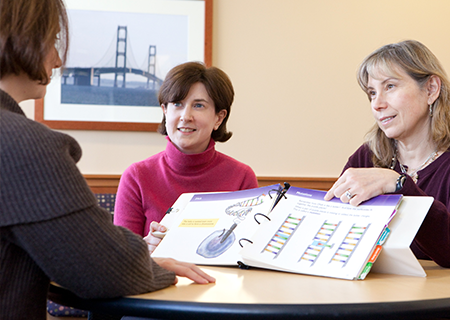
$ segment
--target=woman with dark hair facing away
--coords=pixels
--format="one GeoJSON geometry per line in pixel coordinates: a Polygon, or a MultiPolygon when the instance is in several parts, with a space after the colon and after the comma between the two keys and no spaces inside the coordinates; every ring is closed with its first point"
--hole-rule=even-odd
{"type": "Polygon", "coordinates": [[[0,319],[46,319],[47,292],[51,279],[83,298],[108,298],[147,292],[163,288],[176,283],[176,274],[186,276],[199,283],[207,283],[215,281],[192,264],[181,263],[171,259],[151,259],[145,241],[125,228],[114,226],[109,213],[97,205],[96,199],[75,164],[81,157],[81,147],[72,137],[52,130],[41,124],[27,118],[18,103],[25,100],[43,98],[53,70],[62,66],[67,53],[68,29],[65,7],[61,0],[0,0],[0,226],[0,319]]]}
{"type": "Polygon", "coordinates": [[[228,76],[220,69],[213,67],[208,68],[198,62],[189,62],[177,66],[169,71],[159,91],[159,102],[163,110],[164,115],[158,131],[167,137],[167,145],[165,150],[142,161],[132,164],[122,175],[117,194],[114,219],[115,224],[128,228],[145,239],[149,245],[149,249],[152,253],[161,240],[153,236],[151,232],[158,231],[163,232],[167,229],[159,223],[167,211],[182,193],[232,191],[254,188],[258,186],[256,176],[250,167],[226,155],[215,150],[215,141],[224,142],[230,139],[232,133],[227,131],[226,124],[230,115],[230,110],[234,97],[234,91],[228,76]]]}
{"type": "Polygon", "coordinates": [[[438,60],[428,48],[418,41],[409,40],[384,46],[370,54],[362,63],[359,69],[358,80],[361,87],[368,96],[376,123],[366,137],[366,141],[349,159],[341,176],[324,197],[328,200],[336,196],[343,202],[357,205],[364,201],[384,193],[396,193],[408,196],[433,196],[434,201],[411,245],[411,249],[418,259],[431,259],[443,267],[450,267],[450,100],[450,84],[446,74],[438,60]]]}

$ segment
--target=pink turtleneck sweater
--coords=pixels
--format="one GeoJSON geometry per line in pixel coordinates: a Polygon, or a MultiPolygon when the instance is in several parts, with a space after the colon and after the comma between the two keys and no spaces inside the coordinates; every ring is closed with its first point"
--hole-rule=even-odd
{"type": "Polygon", "coordinates": [[[115,208],[114,223],[127,228],[137,234],[144,236],[148,235],[150,223],[154,221],[160,222],[165,213],[182,193],[198,192],[236,191],[258,187],[256,176],[250,167],[230,157],[215,150],[215,142],[211,139],[208,147],[204,152],[197,154],[184,154],[175,147],[167,137],[168,142],[165,150],[142,161],[132,164],[122,175],[118,189],[115,208]]]}

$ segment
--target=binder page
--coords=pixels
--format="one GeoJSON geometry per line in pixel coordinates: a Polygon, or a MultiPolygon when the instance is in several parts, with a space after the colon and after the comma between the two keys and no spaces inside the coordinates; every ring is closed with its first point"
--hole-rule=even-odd
{"type": "Polygon", "coordinates": [[[151,257],[169,257],[188,262],[206,265],[236,265],[240,259],[239,252],[241,248],[239,244],[240,239],[250,237],[259,226],[255,218],[259,221],[267,220],[263,215],[267,216],[281,188],[279,184],[260,188],[231,192],[194,194],[175,221],[171,223],[170,230],[153,253],[151,257]]]}
{"type": "Polygon", "coordinates": [[[164,225],[167,229],[171,228],[173,224],[181,214],[185,207],[189,202],[192,198],[195,193],[183,193],[185,194],[181,194],[174,204],[172,206],[169,211],[168,211],[160,222],[160,224],[164,225]]]}
{"type": "Polygon", "coordinates": [[[241,252],[244,263],[256,266],[298,273],[349,279],[357,278],[382,233],[392,217],[398,204],[401,199],[402,195],[382,195],[368,201],[356,207],[343,203],[338,199],[327,201],[322,200],[326,192],[292,187],[286,193],[287,199],[281,200],[271,214],[271,221],[263,224],[252,237],[253,244],[247,244],[241,252]]]}

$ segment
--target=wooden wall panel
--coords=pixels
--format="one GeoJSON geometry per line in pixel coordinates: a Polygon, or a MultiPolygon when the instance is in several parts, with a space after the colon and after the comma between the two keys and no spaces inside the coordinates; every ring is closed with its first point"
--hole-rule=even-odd
{"type": "Polygon", "coordinates": [[[329,190],[334,183],[338,178],[316,178],[312,177],[308,178],[292,177],[257,177],[259,186],[264,186],[278,183],[282,184],[285,182],[287,182],[292,186],[310,189],[322,190],[326,191],[329,190]]]}
{"type": "MultiPolygon", "coordinates": [[[[263,186],[287,182],[293,186],[311,189],[324,190],[328,190],[333,184],[336,180],[336,178],[316,178],[312,177],[308,178],[290,177],[257,177],[259,186],[263,186]]],[[[91,188],[94,193],[116,193],[120,178],[120,175],[84,175],[85,178],[88,184],[91,188]]]]}

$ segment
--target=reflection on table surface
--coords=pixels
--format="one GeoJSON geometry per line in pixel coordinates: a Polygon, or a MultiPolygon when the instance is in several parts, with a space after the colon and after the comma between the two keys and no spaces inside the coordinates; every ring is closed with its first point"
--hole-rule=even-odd
{"type": "Polygon", "coordinates": [[[202,303],[291,304],[322,304],[394,302],[450,298],[450,269],[442,268],[431,261],[420,261],[428,277],[398,276],[400,275],[369,273],[365,280],[345,280],[296,274],[252,268],[248,270],[243,270],[236,267],[200,267],[206,272],[215,277],[217,281],[215,284],[199,285],[185,278],[179,278],[178,284],[162,290],[131,297],[142,299],[152,299],[170,301],[186,301],[202,303]]]}

